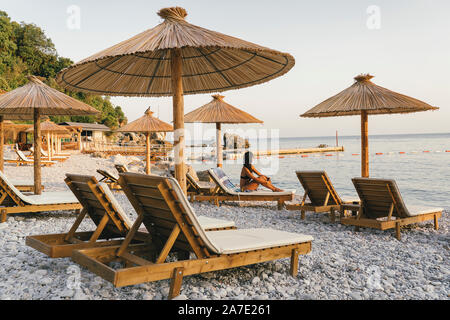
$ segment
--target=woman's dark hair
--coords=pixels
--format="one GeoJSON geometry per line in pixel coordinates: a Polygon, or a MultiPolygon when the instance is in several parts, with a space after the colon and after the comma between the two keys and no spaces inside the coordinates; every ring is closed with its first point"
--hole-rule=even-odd
{"type": "Polygon", "coordinates": [[[251,170],[252,164],[253,153],[249,151],[247,151],[244,155],[244,167],[249,168],[247,169],[251,170]]]}

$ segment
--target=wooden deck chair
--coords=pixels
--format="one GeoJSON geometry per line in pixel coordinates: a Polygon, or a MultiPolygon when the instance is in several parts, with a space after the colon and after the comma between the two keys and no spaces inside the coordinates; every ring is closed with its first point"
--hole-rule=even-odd
{"type": "Polygon", "coordinates": [[[361,227],[376,228],[374,229],[385,230],[395,228],[396,239],[401,240],[401,227],[407,225],[430,220],[434,220],[434,226],[437,231],[438,227],[438,220],[442,215],[443,208],[430,208],[419,206],[406,206],[404,202],[395,180],[367,178],[353,178],[352,181],[361,200],[361,204],[358,213],[357,217],[345,218],[341,219],[342,224],[355,226],[357,231],[361,227]]]}
{"type": "Polygon", "coordinates": [[[75,196],[70,191],[56,192],[44,192],[39,195],[25,195],[14,186],[0,170],[0,222],[5,222],[8,214],[34,212],[32,213],[65,210],[78,210],[82,207],[75,196]]]}
{"type": "Polygon", "coordinates": [[[282,192],[262,191],[244,192],[240,191],[240,188],[236,187],[221,168],[214,168],[207,171],[217,187],[211,195],[192,195],[192,201],[213,201],[218,207],[221,201],[276,201],[278,205],[278,209],[282,209],[285,201],[292,201],[294,198],[295,190],[286,190],[282,192]]]}
{"type": "MultiPolygon", "coordinates": [[[[52,161],[57,161],[62,162],[66,161],[69,157],[60,155],[54,155],[51,157],[52,161]]],[[[30,152],[32,152],[28,155],[27,156],[28,159],[33,159],[34,153],[34,147],[30,147],[30,152]]],[[[41,153],[41,159],[49,161],[47,160],[49,159],[48,154],[45,155],[41,153]]]]}
{"type": "MultiPolygon", "coordinates": [[[[17,149],[15,151],[18,157],[17,159],[5,159],[4,161],[7,163],[15,163],[17,166],[22,165],[34,165],[34,160],[32,159],[27,158],[23,152],[17,149]]],[[[41,166],[49,166],[53,165],[57,163],[56,161],[41,160],[41,166]]]]}
{"type": "Polygon", "coordinates": [[[310,252],[313,238],[309,236],[270,229],[239,229],[208,232],[202,229],[197,217],[177,181],[172,178],[132,173],[120,174],[119,183],[138,214],[138,217],[121,245],[109,247],[75,250],[72,254],[72,260],[118,287],[166,279],[171,279],[169,299],[179,295],[183,276],[191,275],[249,265],[284,258],[291,258],[291,275],[296,276],[298,269],[298,255],[310,252]],[[152,244],[130,244],[142,222],[153,237],[152,244]],[[169,252],[190,252],[194,255],[180,254],[177,261],[167,261],[169,252]],[[115,269],[108,263],[114,261],[124,262],[124,267],[115,269]]]}
{"type": "MultiPolygon", "coordinates": [[[[20,191],[23,192],[32,192],[34,189],[34,181],[30,180],[12,179],[8,177],[8,181],[16,188],[20,191]]],[[[44,190],[44,185],[41,185],[41,190],[44,190]]]]}
{"type": "MultiPolygon", "coordinates": [[[[72,155],[68,153],[52,153],[55,154],[57,156],[65,157],[69,157],[72,155]]],[[[45,156],[43,157],[48,157],[48,152],[46,151],[41,147],[41,155],[45,156]]]]}
{"type": "MultiPolygon", "coordinates": [[[[115,245],[120,245],[133,223],[123,209],[110,190],[106,183],[98,182],[96,178],[92,176],[70,174],[66,174],[65,182],[83,206],[83,208],[81,212],[70,229],[67,233],[28,236],[25,244],[47,255],[52,258],[70,257],[73,250],[77,249],[108,246],[115,245]],[[94,231],[86,232],[76,232],[81,223],[88,216],[97,227],[94,231]]],[[[205,217],[200,217],[200,221],[202,228],[209,231],[216,230],[223,230],[236,228],[234,222],[230,221],[205,217]]],[[[151,237],[144,226],[136,232],[135,243],[142,243],[151,241],[151,237]]]]}
{"type": "Polygon", "coordinates": [[[97,173],[99,173],[102,177],[99,181],[99,182],[103,182],[107,184],[111,190],[121,190],[121,188],[119,184],[118,183],[118,178],[117,178],[107,171],[106,170],[98,169],[97,168],[97,173]]]}
{"type": "Polygon", "coordinates": [[[336,211],[341,212],[340,216],[343,217],[344,211],[340,209],[343,204],[358,204],[360,199],[342,199],[336,191],[330,179],[325,171],[296,171],[297,178],[305,191],[301,203],[297,204],[290,204],[286,205],[286,209],[291,210],[301,210],[301,219],[305,219],[305,213],[308,211],[318,213],[329,212],[330,220],[334,222],[335,220],[335,215],[336,211]],[[306,202],[308,198],[309,202],[306,202]]]}
{"type": "Polygon", "coordinates": [[[214,182],[202,181],[195,179],[190,173],[186,173],[186,179],[188,187],[188,193],[193,199],[193,196],[198,195],[209,195],[217,193],[219,187],[214,182]]]}

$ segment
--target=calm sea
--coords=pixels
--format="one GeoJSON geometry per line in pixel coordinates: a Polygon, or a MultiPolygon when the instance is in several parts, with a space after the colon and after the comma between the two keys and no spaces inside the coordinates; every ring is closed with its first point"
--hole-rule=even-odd
{"type": "MultiPolygon", "coordinates": [[[[450,133],[441,134],[378,135],[369,137],[370,159],[370,176],[376,178],[388,178],[396,180],[406,203],[442,207],[450,211],[450,133]]],[[[309,154],[307,158],[300,155],[272,156],[255,159],[254,164],[264,173],[271,176],[274,184],[280,188],[297,190],[297,194],[303,195],[303,190],[295,174],[295,170],[326,170],[339,194],[343,196],[357,197],[351,179],[353,177],[360,176],[360,136],[345,136],[339,138],[339,144],[345,147],[345,152],[320,154],[309,154]]],[[[321,144],[336,146],[336,137],[312,137],[310,138],[281,138],[277,141],[251,142],[253,147],[260,146],[259,150],[276,149],[305,148],[315,147],[321,144]]],[[[224,161],[224,170],[231,178],[238,185],[242,163],[242,159],[224,161]]],[[[214,162],[198,161],[191,163],[196,170],[203,170],[214,167],[214,162]]]]}

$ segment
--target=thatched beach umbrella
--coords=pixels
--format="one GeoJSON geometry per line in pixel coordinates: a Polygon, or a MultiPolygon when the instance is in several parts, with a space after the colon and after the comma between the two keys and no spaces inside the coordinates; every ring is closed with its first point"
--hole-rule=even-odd
{"type": "Polygon", "coordinates": [[[290,55],[190,24],[185,19],[187,13],[185,9],[178,7],[160,9],[158,15],[165,20],[160,24],[112,47],[102,51],[63,70],[58,75],[57,80],[60,85],[71,90],[117,96],[173,96],[173,112],[175,159],[175,175],[183,190],[186,191],[186,182],[184,162],[184,106],[183,95],[189,94],[218,92],[247,87],[266,82],[287,73],[294,65],[294,58],[290,55]]]}
{"type": "Polygon", "coordinates": [[[150,148],[150,134],[153,132],[169,132],[173,131],[173,126],[153,116],[154,113],[148,108],[145,113],[145,115],[138,119],[118,129],[117,131],[122,132],[135,132],[144,133],[146,136],[146,173],[150,174],[151,170],[150,156],[151,153],[150,148]]]}
{"type": "MultiPolygon", "coordinates": [[[[70,97],[61,92],[46,85],[35,76],[28,76],[29,82],[23,86],[9,92],[0,96],[0,115],[10,119],[13,117],[20,119],[28,119],[32,118],[34,121],[34,172],[35,194],[41,194],[41,143],[40,120],[41,116],[46,115],[93,115],[99,113],[96,109],[80,101],[70,97]]],[[[3,148],[0,155],[3,160],[3,148]]]]}
{"type": "MultiPolygon", "coordinates": [[[[49,119],[45,120],[46,121],[41,122],[40,127],[41,134],[46,135],[47,144],[48,156],[48,157],[50,161],[53,153],[53,151],[52,144],[53,146],[54,135],[65,135],[69,134],[69,130],[68,130],[63,126],[61,126],[53,122],[49,119]]],[[[30,128],[25,131],[28,132],[33,132],[35,128],[30,128]]]]}
{"type": "Polygon", "coordinates": [[[207,104],[185,115],[185,123],[216,123],[216,147],[217,167],[222,167],[223,154],[222,149],[222,143],[221,124],[256,123],[262,123],[264,122],[243,111],[227,103],[223,100],[224,96],[220,95],[213,95],[213,100],[207,104]]]}
{"type": "Polygon", "coordinates": [[[354,115],[361,115],[361,177],[369,177],[369,159],[368,136],[368,115],[403,113],[411,113],[415,112],[440,109],[418,100],[392,91],[374,84],[370,80],[374,77],[366,73],[366,75],[360,75],[354,78],[355,82],[353,85],[334,96],[324,101],[300,116],[303,117],[328,117],[354,115]]]}

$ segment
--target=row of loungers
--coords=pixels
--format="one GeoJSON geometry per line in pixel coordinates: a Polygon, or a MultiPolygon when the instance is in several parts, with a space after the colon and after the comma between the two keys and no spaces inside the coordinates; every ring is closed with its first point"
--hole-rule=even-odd
{"type": "Polygon", "coordinates": [[[64,234],[29,236],[26,240],[26,244],[52,257],[68,257],[118,287],[166,279],[171,279],[169,299],[179,295],[183,276],[221,270],[284,258],[291,258],[290,274],[295,277],[298,272],[298,255],[310,253],[313,237],[271,229],[236,229],[234,222],[197,216],[175,179],[134,173],[121,173],[118,183],[139,216],[132,224],[105,183],[100,183],[93,177],[68,174],[65,181],[84,207],[69,232],[64,234]],[[98,226],[93,232],[75,232],[86,215],[98,226]],[[120,268],[113,268],[110,262],[121,262],[120,268]],[[175,254],[177,261],[167,259],[170,252],[175,254]]]}
{"type": "MultiPolygon", "coordinates": [[[[175,179],[135,173],[120,173],[118,182],[139,217],[132,223],[106,184],[97,181],[94,177],[68,174],[65,181],[72,192],[46,192],[39,196],[32,196],[21,193],[0,171],[0,186],[2,190],[2,199],[12,201],[12,206],[2,204],[2,219],[7,213],[24,212],[42,212],[54,210],[78,210],[77,219],[67,233],[59,234],[28,236],[25,243],[53,258],[68,257],[119,287],[164,279],[171,279],[169,298],[179,295],[183,276],[225,269],[289,257],[291,261],[290,273],[294,276],[298,273],[298,255],[311,252],[312,236],[269,229],[236,229],[234,222],[197,216],[175,179]],[[90,232],[77,232],[78,227],[87,216],[95,223],[96,229],[90,232]],[[177,260],[167,260],[169,253],[174,253],[177,260]],[[113,262],[122,262],[118,268],[113,262]]],[[[341,223],[358,226],[383,229],[396,228],[398,239],[401,225],[434,219],[436,230],[438,226],[437,221],[443,209],[432,209],[413,211],[405,206],[395,182],[390,180],[354,178],[354,183],[362,204],[345,203],[341,200],[340,210],[353,210],[358,212],[356,217],[341,218],[341,223]]],[[[311,183],[314,175],[324,181],[330,181],[325,174],[297,172],[297,176],[301,177],[305,187],[309,178],[309,188],[305,188],[305,196],[296,209],[307,210],[305,199],[311,195],[312,201],[322,200],[318,184],[311,183]],[[302,179],[305,174],[308,179],[302,179]]],[[[320,205],[333,206],[340,202],[336,192],[333,196],[330,191],[332,184],[327,182],[326,200],[320,205]]]]}

